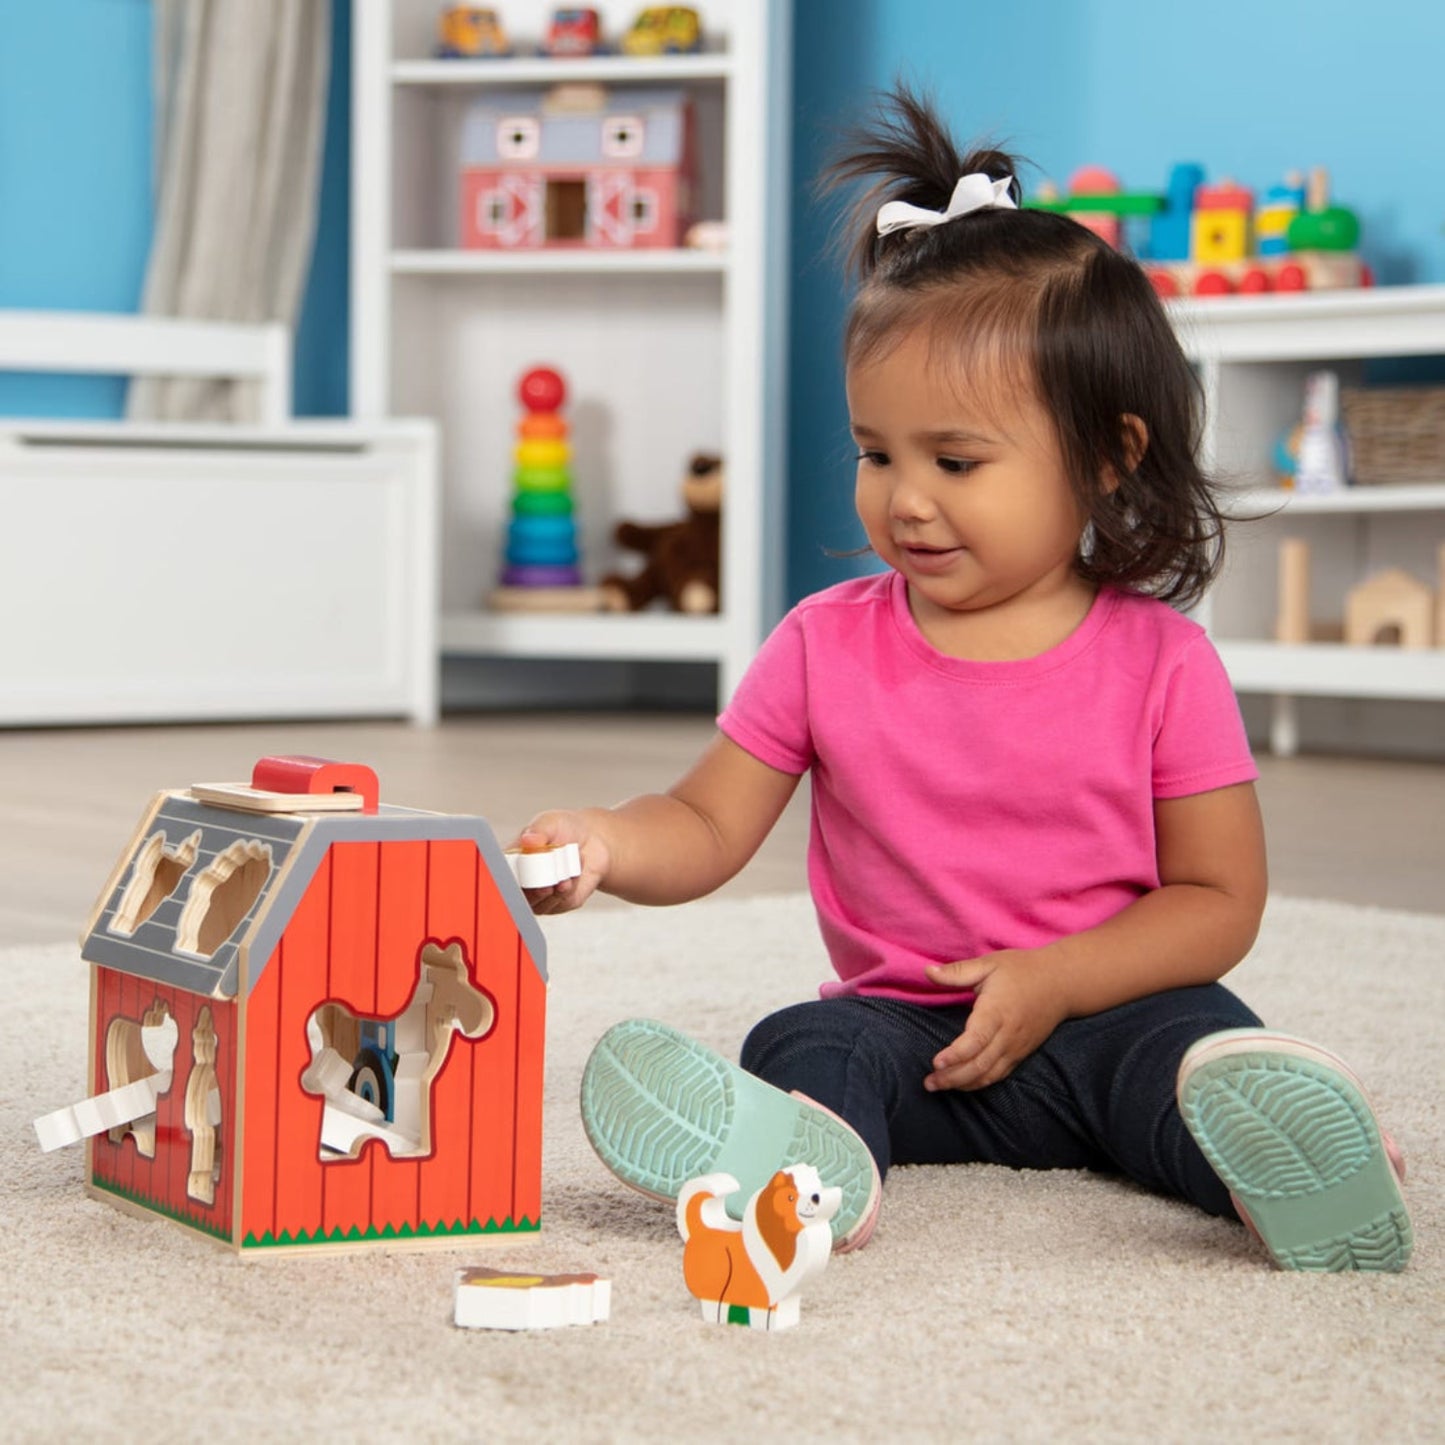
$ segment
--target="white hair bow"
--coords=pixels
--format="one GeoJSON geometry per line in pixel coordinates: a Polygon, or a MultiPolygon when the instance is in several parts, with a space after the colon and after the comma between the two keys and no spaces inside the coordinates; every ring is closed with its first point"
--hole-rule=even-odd
{"type": "Polygon", "coordinates": [[[1016,204],[1009,193],[1012,176],[994,180],[981,172],[962,176],[956,184],[946,208],[940,212],[898,201],[890,201],[880,208],[877,218],[877,233],[881,238],[896,231],[935,226],[976,210],[991,208],[1017,209],[1016,204]]]}

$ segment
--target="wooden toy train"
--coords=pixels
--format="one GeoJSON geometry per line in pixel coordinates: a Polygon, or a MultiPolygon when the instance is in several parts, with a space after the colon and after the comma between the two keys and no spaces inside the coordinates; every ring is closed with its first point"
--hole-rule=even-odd
{"type": "Polygon", "coordinates": [[[1372,285],[1373,277],[1357,251],[1360,228],[1355,212],[1330,203],[1328,175],[1317,168],[1306,181],[1296,172],[1266,192],[1257,204],[1253,191],[1231,180],[1208,183],[1203,166],[1189,163],[1173,166],[1165,193],[1125,192],[1110,171],[1090,167],[1075,173],[1065,196],[1049,185],[1024,204],[1037,208],[1066,212],[1116,246],[1122,245],[1125,220],[1145,219],[1148,233],[1136,248],[1141,264],[1161,297],[1285,293],[1372,285]]]}

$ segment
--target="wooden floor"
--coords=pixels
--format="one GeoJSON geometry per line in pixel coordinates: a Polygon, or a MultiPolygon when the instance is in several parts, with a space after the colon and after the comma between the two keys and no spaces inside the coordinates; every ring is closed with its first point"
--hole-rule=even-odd
{"type": "MultiPolygon", "coordinates": [[[[684,770],[712,732],[711,719],[695,716],[610,714],[594,716],[466,716],[429,731],[402,724],[289,725],[0,732],[0,946],[73,940],[153,792],[194,782],[245,779],[261,754],[299,752],[370,763],[380,774],[383,799],[417,807],[484,814],[505,843],[533,813],[545,807],[607,802],[665,785],[684,770]]],[[[1261,794],[1269,833],[1272,886],[1278,893],[1445,913],[1445,764],[1328,758],[1262,759],[1261,794]]],[[[735,894],[804,889],[808,812],[802,791],[749,868],[727,888],[735,894]]]]}

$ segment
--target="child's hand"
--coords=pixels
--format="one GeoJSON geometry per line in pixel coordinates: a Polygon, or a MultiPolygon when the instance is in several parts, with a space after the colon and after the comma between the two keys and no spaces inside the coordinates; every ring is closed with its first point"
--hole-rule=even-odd
{"type": "Polygon", "coordinates": [[[536,850],[558,847],[570,843],[578,844],[582,866],[582,874],[552,886],[523,890],[534,914],[555,914],[578,908],[590,898],[605,877],[610,866],[610,853],[605,839],[583,813],[553,811],[540,814],[525,827],[509,847],[536,850]]]}
{"type": "Polygon", "coordinates": [[[977,996],[963,1034],[934,1057],[932,1073],[923,1080],[926,1091],[983,1088],[1004,1078],[1047,1039],[1065,1016],[1062,994],[1045,951],[1006,950],[972,959],[927,967],[930,980],[943,987],[975,989],[977,996]]]}

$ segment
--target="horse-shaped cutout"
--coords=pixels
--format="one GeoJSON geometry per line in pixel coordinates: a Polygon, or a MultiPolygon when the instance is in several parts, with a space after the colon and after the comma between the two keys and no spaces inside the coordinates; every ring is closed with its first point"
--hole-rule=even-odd
{"type": "Polygon", "coordinates": [[[192,1068],[187,1083],[184,1104],[185,1125],[192,1138],[187,1187],[188,1197],[204,1204],[214,1204],[221,1167],[218,1126],[221,1121],[221,1101],[217,1073],[217,1040],[210,1008],[206,1006],[201,1009],[192,1033],[192,1068]]]}
{"type": "Polygon", "coordinates": [[[472,981],[461,941],[453,941],[445,947],[430,941],[420,949],[418,984],[405,1008],[392,1019],[359,1018],[341,1002],[325,1002],[310,1015],[306,1029],[313,1057],[300,1082],[305,1092],[324,1098],[319,1155],[325,1161],[359,1157],[368,1140],[378,1139],[393,1158],[422,1157],[432,1153],[432,1085],[447,1059],[455,1033],[477,1042],[489,1035],[496,1023],[495,1001],[472,981]]]}

